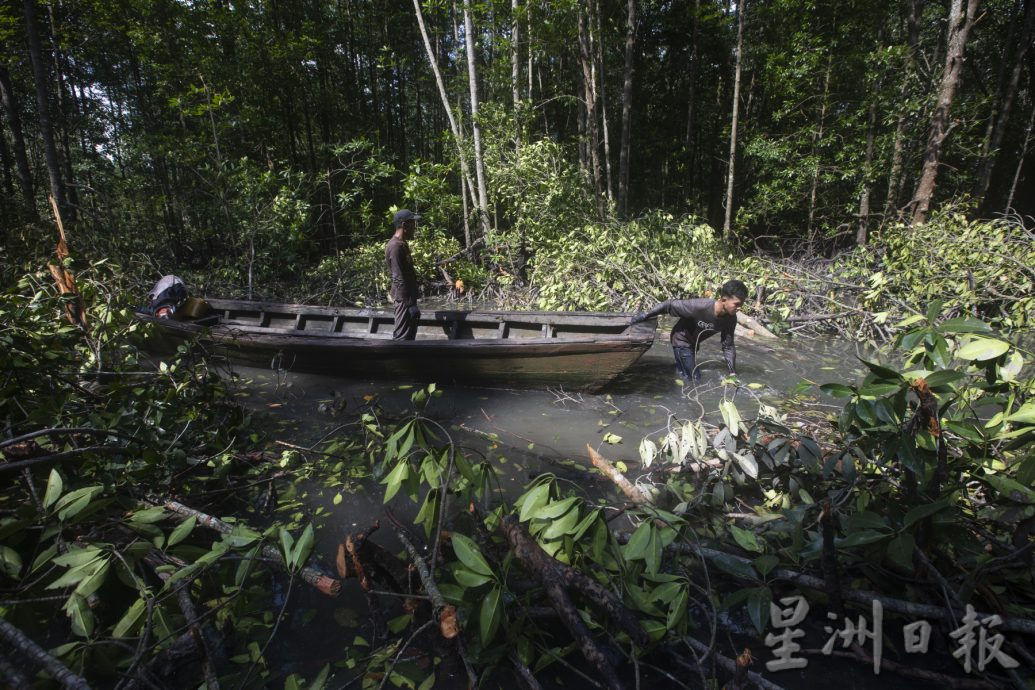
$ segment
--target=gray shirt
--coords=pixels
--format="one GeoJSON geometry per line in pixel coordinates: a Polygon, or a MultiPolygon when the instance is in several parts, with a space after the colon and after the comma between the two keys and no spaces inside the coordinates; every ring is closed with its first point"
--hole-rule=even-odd
{"type": "Polygon", "coordinates": [[[683,300],[666,300],[645,314],[649,317],[668,314],[679,318],[672,330],[670,340],[672,347],[688,347],[697,350],[700,342],[717,333],[721,333],[721,345],[730,373],[736,373],[734,335],[737,320],[735,315],[715,316],[715,300],[708,298],[696,298],[683,300]]]}

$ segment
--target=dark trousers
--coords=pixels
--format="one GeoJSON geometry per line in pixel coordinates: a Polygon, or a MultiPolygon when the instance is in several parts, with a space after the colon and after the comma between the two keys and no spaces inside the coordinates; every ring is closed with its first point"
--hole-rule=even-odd
{"type": "Polygon", "coordinates": [[[393,340],[414,340],[416,336],[420,315],[420,311],[412,300],[394,300],[394,321],[393,340]]]}
{"type": "Polygon", "coordinates": [[[694,349],[689,347],[673,347],[673,352],[678,371],[683,378],[697,382],[701,380],[701,373],[696,367],[696,353],[694,349]]]}

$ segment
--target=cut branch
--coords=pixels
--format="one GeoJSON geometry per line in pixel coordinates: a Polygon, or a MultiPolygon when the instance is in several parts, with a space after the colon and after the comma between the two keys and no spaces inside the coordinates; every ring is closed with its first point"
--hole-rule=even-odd
{"type": "Polygon", "coordinates": [[[0,617],[0,637],[16,652],[43,669],[65,688],[72,690],[89,690],[90,686],[85,679],[75,674],[63,664],[48,653],[20,630],[0,617]]]}

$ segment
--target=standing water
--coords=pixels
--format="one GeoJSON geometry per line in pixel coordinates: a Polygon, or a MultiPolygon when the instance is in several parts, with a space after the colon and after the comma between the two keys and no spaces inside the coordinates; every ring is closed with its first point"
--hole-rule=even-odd
{"type": "MultiPolygon", "coordinates": [[[[854,383],[864,372],[855,343],[827,340],[766,340],[737,337],[738,386],[726,383],[726,368],[718,341],[705,341],[698,356],[703,379],[694,387],[678,379],[668,339],[661,336],[637,363],[596,395],[561,389],[527,390],[453,387],[440,382],[441,396],[432,399],[424,411],[460,448],[490,461],[499,473],[503,490],[511,498],[522,493],[531,479],[547,471],[599,495],[617,496],[615,488],[592,471],[586,448],[587,443],[611,461],[625,463],[631,480],[643,474],[638,447],[644,436],[659,437],[671,426],[692,418],[720,424],[719,402],[731,399],[744,419],[754,418],[761,402],[787,414],[789,424],[806,411],[813,421],[841,408],[834,401],[819,399],[815,385],[828,382],[854,383]]],[[[280,440],[295,447],[309,447],[333,433],[374,401],[388,418],[402,418],[414,411],[409,397],[421,384],[348,379],[250,368],[234,370],[245,379],[252,406],[281,421],[280,440]]],[[[284,674],[297,672],[311,678],[326,664],[334,665],[344,657],[346,647],[369,634],[367,601],[355,580],[346,580],[341,597],[332,602],[305,588],[295,588],[273,654],[284,674]]],[[[299,488],[308,513],[320,516],[315,558],[332,572],[338,545],[345,534],[361,531],[383,516],[383,486],[370,478],[347,489],[315,483],[299,488]]],[[[750,646],[758,660],[753,669],[785,688],[828,687],[835,682],[842,688],[924,688],[926,684],[872,673],[872,668],[813,654],[808,669],[766,673],[763,661],[773,658],[747,621],[730,621],[735,643],[723,641],[725,653],[750,646]]],[[[394,512],[405,522],[412,519],[418,507],[398,495],[392,502],[394,512]]],[[[394,553],[402,550],[389,529],[376,531],[374,539],[394,553]]],[[[817,649],[828,636],[817,628],[807,638],[817,649]]],[[[566,677],[564,687],[581,687],[585,681],[566,677]]],[[[342,687],[353,677],[343,670],[340,682],[329,687],[342,687]]]]}

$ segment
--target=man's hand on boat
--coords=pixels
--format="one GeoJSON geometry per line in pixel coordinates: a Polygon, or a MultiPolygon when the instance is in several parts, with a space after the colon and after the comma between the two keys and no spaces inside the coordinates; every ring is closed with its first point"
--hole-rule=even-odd
{"type": "Polygon", "coordinates": [[[634,325],[646,321],[649,317],[643,312],[637,312],[630,320],[630,325],[634,325]]]}
{"type": "Polygon", "coordinates": [[[418,306],[418,305],[414,304],[408,307],[408,313],[411,318],[415,319],[419,319],[421,315],[421,311],[418,306]]]}

